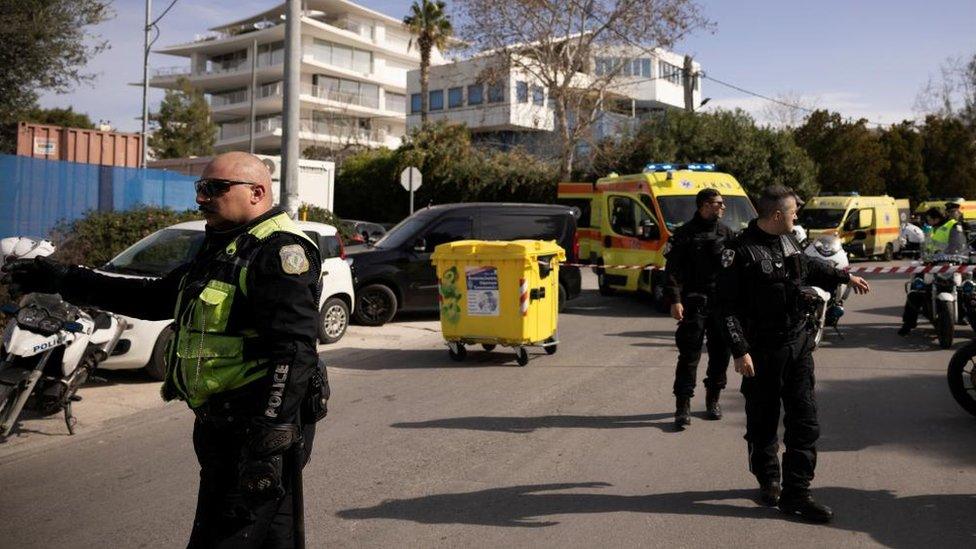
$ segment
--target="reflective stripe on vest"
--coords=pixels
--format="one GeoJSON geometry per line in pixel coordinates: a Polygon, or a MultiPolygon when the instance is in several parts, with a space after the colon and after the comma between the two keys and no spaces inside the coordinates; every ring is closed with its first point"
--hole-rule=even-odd
{"type": "MultiPolygon", "coordinates": [[[[167,356],[167,384],[171,384],[177,394],[193,408],[201,406],[211,395],[237,389],[265,376],[268,365],[256,360],[244,360],[244,341],[257,335],[251,330],[229,331],[232,308],[238,289],[243,296],[247,297],[246,278],[247,268],[253,254],[242,258],[237,255],[240,236],[225,248],[224,255],[214,260],[217,266],[221,260],[234,265],[230,282],[210,278],[201,292],[188,306],[182,316],[175,319],[178,327],[171,349],[167,356]]],[[[317,248],[316,244],[298,228],[286,213],[282,212],[252,227],[246,234],[253,236],[260,242],[276,233],[283,232],[299,236],[317,248]]],[[[180,313],[180,303],[184,301],[185,277],[181,284],[177,304],[176,315],[180,313]]]]}

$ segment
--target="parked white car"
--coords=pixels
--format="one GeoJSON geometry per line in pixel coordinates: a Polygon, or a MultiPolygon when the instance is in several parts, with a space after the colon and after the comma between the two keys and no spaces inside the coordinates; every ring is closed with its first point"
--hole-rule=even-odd
{"type": "MultiPolygon", "coordinates": [[[[344,248],[335,227],[318,222],[298,222],[298,226],[318,244],[322,260],[322,294],[320,300],[319,340],[326,344],[337,342],[345,334],[355,299],[350,267],[345,258],[344,248]]],[[[191,221],[170,226],[153,233],[128,248],[98,270],[102,274],[124,277],[158,277],[187,262],[196,254],[203,242],[205,221],[191,221]]],[[[111,356],[100,364],[99,368],[112,370],[145,368],[148,374],[157,379],[162,379],[165,373],[164,359],[166,345],[172,337],[172,320],[154,321],[125,317],[129,325],[111,356]]]]}

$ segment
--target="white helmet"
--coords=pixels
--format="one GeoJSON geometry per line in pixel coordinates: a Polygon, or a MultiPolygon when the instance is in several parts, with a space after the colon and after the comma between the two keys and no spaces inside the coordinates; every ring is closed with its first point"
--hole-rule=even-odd
{"type": "Polygon", "coordinates": [[[50,241],[42,239],[39,240],[28,237],[10,237],[0,240],[0,265],[16,259],[29,259],[37,257],[49,256],[55,252],[55,246],[50,241]]]}

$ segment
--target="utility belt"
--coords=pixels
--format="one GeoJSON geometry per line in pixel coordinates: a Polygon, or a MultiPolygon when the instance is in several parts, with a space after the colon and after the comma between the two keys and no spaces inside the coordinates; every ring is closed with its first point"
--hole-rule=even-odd
{"type": "MultiPolygon", "coordinates": [[[[237,426],[244,428],[250,419],[262,415],[266,402],[266,397],[260,383],[252,383],[241,388],[212,395],[201,406],[192,409],[198,420],[211,425],[230,427],[237,426]]],[[[320,358],[309,377],[305,394],[300,407],[300,424],[313,424],[325,418],[328,412],[327,403],[331,395],[331,391],[324,362],[320,358]]]]}
{"type": "Polygon", "coordinates": [[[706,289],[702,291],[694,291],[682,292],[681,299],[681,303],[687,312],[697,312],[701,314],[707,314],[709,311],[714,299],[714,291],[711,289],[706,289]]]}

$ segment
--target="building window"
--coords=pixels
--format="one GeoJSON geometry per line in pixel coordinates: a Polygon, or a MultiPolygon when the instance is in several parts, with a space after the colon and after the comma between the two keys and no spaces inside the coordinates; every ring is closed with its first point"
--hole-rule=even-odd
{"type": "Polygon", "coordinates": [[[413,93],[415,94],[411,94],[410,111],[412,114],[421,112],[421,94],[417,93],[413,93]]]}
{"type": "Polygon", "coordinates": [[[436,110],[443,110],[444,106],[444,101],[443,90],[434,90],[429,92],[429,110],[433,111],[436,110]]]}
{"type": "Polygon", "coordinates": [[[541,86],[537,86],[533,85],[532,88],[532,101],[534,105],[544,105],[545,101],[545,97],[544,90],[541,86]]]}
{"type": "Polygon", "coordinates": [[[345,69],[363,73],[370,73],[372,69],[372,53],[368,51],[337,44],[322,40],[315,39],[308,52],[315,61],[345,69]]]}
{"type": "Polygon", "coordinates": [[[482,84],[476,84],[468,86],[468,105],[479,105],[483,103],[483,93],[484,89],[482,84]]]}
{"type": "Polygon", "coordinates": [[[652,77],[652,60],[649,58],[643,58],[639,61],[641,61],[641,76],[649,78],[652,77]]]}
{"type": "Polygon", "coordinates": [[[521,81],[516,81],[516,97],[518,103],[528,103],[528,86],[527,82],[521,81]]]}
{"type": "Polygon", "coordinates": [[[659,78],[666,80],[674,84],[679,85],[681,84],[681,77],[683,70],[682,68],[664,61],[659,61],[659,78]]]}
{"type": "Polygon", "coordinates": [[[460,87],[455,87],[448,90],[448,108],[455,108],[463,106],[463,89],[460,87]]]}
{"type": "Polygon", "coordinates": [[[491,83],[488,88],[488,102],[491,103],[503,102],[505,99],[504,87],[503,83],[491,83]]]}
{"type": "MultiPolygon", "coordinates": [[[[403,95],[390,92],[385,92],[385,106],[386,110],[401,113],[406,113],[406,97],[403,95]]],[[[418,96],[418,103],[419,101],[419,94],[415,94],[418,96]]]]}

